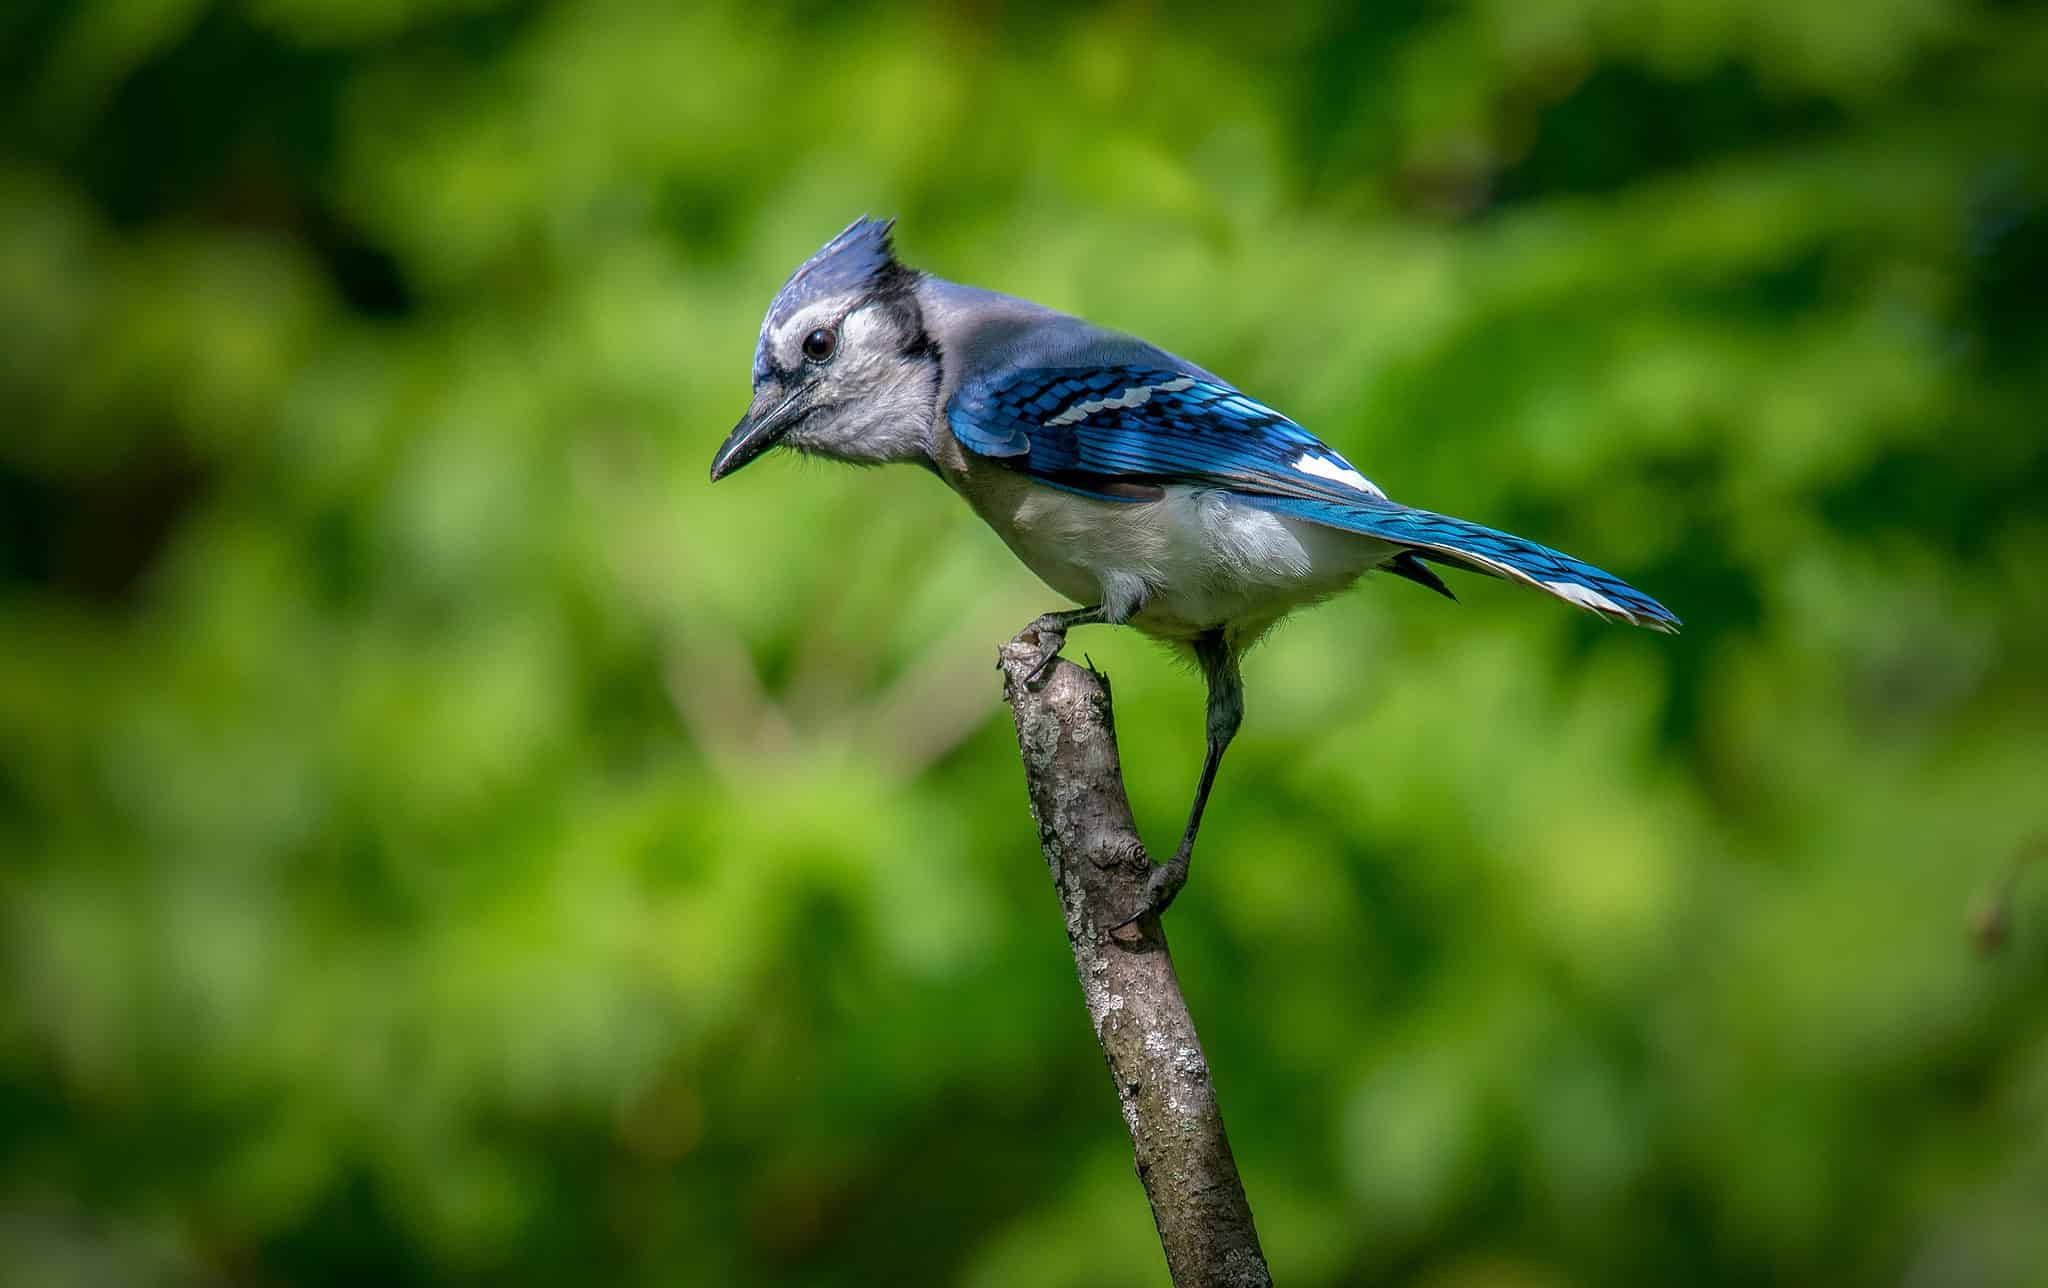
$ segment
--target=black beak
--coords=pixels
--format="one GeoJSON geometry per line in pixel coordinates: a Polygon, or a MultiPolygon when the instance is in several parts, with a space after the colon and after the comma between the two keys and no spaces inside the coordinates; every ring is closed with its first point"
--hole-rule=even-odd
{"type": "Polygon", "coordinates": [[[715,482],[739,470],[776,444],[787,429],[813,407],[810,388],[800,388],[786,396],[776,397],[777,391],[757,397],[749,411],[732,430],[716,454],[710,468],[710,480],[715,482]]]}

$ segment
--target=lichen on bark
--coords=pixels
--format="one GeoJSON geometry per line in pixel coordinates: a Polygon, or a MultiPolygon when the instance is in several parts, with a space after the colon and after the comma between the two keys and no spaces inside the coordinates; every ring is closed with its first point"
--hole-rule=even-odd
{"type": "Polygon", "coordinates": [[[1044,655],[1034,627],[1027,627],[998,657],[1014,716],[1030,802],[1060,904],[1086,1008],[1109,1068],[1134,1151],[1134,1167],[1145,1190],[1174,1284],[1256,1287],[1271,1282],[1210,1080],[1208,1063],[1178,983],[1163,927],[1151,916],[1118,933],[1112,929],[1140,902],[1150,861],[1135,828],[1122,780],[1107,678],[1092,669],[1059,660],[1038,687],[1027,682],[1044,655]]]}

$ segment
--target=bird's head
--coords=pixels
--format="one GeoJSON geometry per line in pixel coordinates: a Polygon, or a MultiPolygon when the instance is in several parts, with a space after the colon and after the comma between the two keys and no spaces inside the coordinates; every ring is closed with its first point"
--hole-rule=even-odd
{"type": "Polygon", "coordinates": [[[771,303],[763,323],[753,364],[753,404],[719,449],[709,470],[713,482],[734,472],[777,444],[854,464],[926,460],[940,382],[940,351],[927,333],[916,289],[921,275],[896,260],[890,238],[892,222],[862,218],[849,226],[794,272],[771,303]]]}

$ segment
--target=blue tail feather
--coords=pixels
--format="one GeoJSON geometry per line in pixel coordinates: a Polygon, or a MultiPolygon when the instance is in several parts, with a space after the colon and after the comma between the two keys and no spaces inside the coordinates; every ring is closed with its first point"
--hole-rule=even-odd
{"type": "Polygon", "coordinates": [[[1364,534],[1407,547],[1431,562],[1521,582],[1606,618],[1667,633],[1676,633],[1682,623],[1657,601],[1601,569],[1556,550],[1492,528],[1388,501],[1365,504],[1239,494],[1239,501],[1294,518],[1364,534]]]}

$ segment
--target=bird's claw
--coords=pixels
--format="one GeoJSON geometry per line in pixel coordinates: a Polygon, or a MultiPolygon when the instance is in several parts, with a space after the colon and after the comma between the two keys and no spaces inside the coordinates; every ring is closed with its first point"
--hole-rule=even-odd
{"type": "Polygon", "coordinates": [[[1131,926],[1148,916],[1157,916],[1164,913],[1187,882],[1189,866],[1189,855],[1179,854],[1165,864],[1153,866],[1147,876],[1144,898],[1139,910],[1111,927],[1112,934],[1131,926]]]}
{"type": "Polygon", "coordinates": [[[1049,615],[1036,620],[1032,628],[1039,642],[1041,651],[1040,659],[1026,678],[1025,685],[1028,690],[1035,692],[1043,688],[1060,657],[1065,641],[1065,629],[1049,615]]]}
{"type": "Polygon", "coordinates": [[[1054,665],[1060,660],[1060,654],[1056,651],[1045,655],[1026,679],[1026,688],[1034,692],[1042,690],[1049,678],[1054,665]]]}

